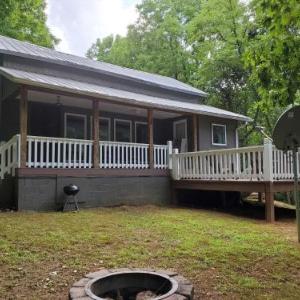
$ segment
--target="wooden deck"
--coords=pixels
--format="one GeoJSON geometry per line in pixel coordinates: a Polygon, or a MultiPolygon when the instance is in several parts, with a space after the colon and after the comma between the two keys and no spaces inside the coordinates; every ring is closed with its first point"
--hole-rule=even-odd
{"type": "MultiPolygon", "coordinates": [[[[16,135],[8,142],[0,146],[0,177],[3,178],[7,175],[28,176],[69,176],[106,177],[171,176],[172,190],[175,196],[178,189],[185,189],[221,191],[256,192],[265,194],[266,204],[266,219],[269,223],[274,221],[274,193],[293,191],[293,159],[290,152],[285,153],[275,148],[269,140],[265,140],[264,145],[241,148],[179,153],[177,149],[172,150],[172,141],[165,145],[153,145],[153,164],[149,161],[149,144],[128,143],[105,141],[100,141],[98,147],[98,159],[92,159],[95,154],[93,140],[80,140],[61,138],[27,136],[26,149],[26,163],[24,167],[21,163],[21,140],[20,135],[16,135]]],[[[300,154],[298,154],[296,162],[300,176],[300,154]]]]}
{"type": "MultiPolygon", "coordinates": [[[[198,179],[187,180],[181,179],[183,180],[172,180],[172,188],[173,202],[177,204],[177,190],[195,190],[229,192],[234,192],[232,191],[241,192],[247,192],[251,193],[256,192],[261,193],[265,195],[265,218],[267,222],[275,222],[274,193],[279,192],[289,192],[293,191],[294,185],[293,180],[269,182],[271,181],[260,181],[238,180],[196,180],[198,179]]],[[[299,186],[300,189],[300,183],[299,186]]]]}

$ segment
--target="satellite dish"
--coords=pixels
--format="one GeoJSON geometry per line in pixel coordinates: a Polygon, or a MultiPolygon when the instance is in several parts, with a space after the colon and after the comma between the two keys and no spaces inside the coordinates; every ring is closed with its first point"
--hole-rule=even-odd
{"type": "Polygon", "coordinates": [[[300,106],[294,106],[294,107],[287,109],[279,118],[275,126],[273,133],[273,140],[276,147],[281,150],[285,151],[297,149],[300,147],[300,106]]]}
{"type": "Polygon", "coordinates": [[[283,113],[278,120],[275,126],[273,133],[273,140],[276,147],[281,150],[285,151],[292,150],[292,160],[294,176],[294,199],[296,203],[296,212],[298,232],[298,241],[300,244],[300,202],[298,190],[299,181],[298,180],[298,174],[299,154],[297,158],[297,153],[300,146],[300,106],[294,106],[283,113]]]}

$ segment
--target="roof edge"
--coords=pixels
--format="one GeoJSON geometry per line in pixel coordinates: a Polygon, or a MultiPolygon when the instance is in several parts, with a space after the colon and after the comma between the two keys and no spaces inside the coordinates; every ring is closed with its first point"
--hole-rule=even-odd
{"type": "MultiPolygon", "coordinates": [[[[159,84],[145,80],[136,78],[132,76],[127,76],[119,74],[115,72],[111,72],[91,67],[81,64],[77,64],[72,62],[53,59],[51,58],[44,58],[40,56],[21,53],[20,52],[2,49],[0,49],[0,54],[9,55],[30,59],[43,62],[47,62],[63,66],[73,67],[80,70],[90,71],[99,74],[107,75],[112,76],[116,78],[126,79],[138,83],[142,83],[150,86],[162,88],[170,91],[179,92],[190,95],[201,97],[206,97],[209,95],[205,92],[200,90],[192,86],[190,87],[197,90],[200,92],[191,91],[162,84],[159,84]]],[[[148,74],[155,76],[161,76],[166,78],[170,78],[172,77],[165,76],[158,74],[128,68],[111,64],[114,66],[143,73],[148,74]]],[[[61,53],[65,55],[72,55],[67,53],[52,50],[61,53]]],[[[73,55],[71,56],[79,57],[85,59],[89,59],[87,58],[73,55]]],[[[101,62],[107,64],[111,63],[101,62]]],[[[177,81],[185,84],[187,84],[183,82],[177,81]]],[[[28,43],[32,46],[33,44],[28,43]]],[[[171,79],[178,80],[173,78],[171,79]]],[[[16,40],[20,42],[22,41],[16,40]]]]}
{"type": "MultiPolygon", "coordinates": [[[[46,83],[39,82],[29,79],[25,79],[19,78],[7,72],[4,67],[0,67],[0,73],[9,80],[10,80],[16,83],[38,88],[42,88],[59,92],[66,92],[74,95],[87,96],[92,98],[99,99],[100,93],[95,92],[75,90],[70,88],[54,85],[50,85],[46,83]]],[[[221,109],[217,109],[221,112],[195,112],[195,109],[188,108],[184,109],[180,108],[164,108],[158,105],[157,110],[173,111],[179,113],[186,113],[211,116],[222,118],[225,119],[235,120],[243,122],[252,122],[253,120],[249,117],[221,109]],[[220,113],[222,112],[227,113],[235,114],[233,115],[224,115],[220,113]]],[[[122,103],[125,98],[107,95],[104,93],[100,95],[105,99],[117,102],[118,101],[122,103]]],[[[134,106],[141,106],[141,104],[133,98],[129,100],[133,103],[129,103],[134,106]]],[[[150,108],[153,108],[153,105],[149,103],[144,103],[142,106],[150,108]]],[[[198,104],[203,106],[207,106],[209,105],[198,104]]],[[[179,101],[171,100],[175,103],[179,101]]],[[[162,98],[161,98],[161,100],[167,100],[162,98]]],[[[124,102],[123,105],[127,105],[124,102]]],[[[150,96],[144,95],[148,97],[150,96]]]]}

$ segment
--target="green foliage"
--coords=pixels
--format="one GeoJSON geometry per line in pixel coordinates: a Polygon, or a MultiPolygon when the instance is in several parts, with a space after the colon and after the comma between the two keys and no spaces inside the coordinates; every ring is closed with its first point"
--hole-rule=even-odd
{"type": "Polygon", "coordinates": [[[255,93],[248,83],[248,73],[244,66],[242,58],[247,42],[247,38],[246,34],[249,21],[249,17],[246,13],[246,6],[237,0],[213,0],[209,1],[204,1],[201,10],[189,24],[189,40],[193,50],[193,56],[197,65],[197,72],[193,78],[196,86],[200,86],[210,94],[209,102],[222,108],[246,114],[249,108],[249,98],[252,98],[255,93]]]}
{"type": "Polygon", "coordinates": [[[88,52],[89,57],[137,69],[173,77],[191,84],[209,93],[207,103],[221,108],[251,116],[254,120],[253,124],[241,129],[242,144],[252,144],[261,142],[263,137],[255,131],[255,125],[264,125],[267,133],[271,134],[275,121],[288,104],[300,102],[299,86],[300,54],[299,28],[300,14],[299,1],[261,0],[246,1],[232,0],[144,0],[138,7],[139,17],[135,24],[129,26],[127,37],[116,37],[110,36],[96,42],[88,52]]]}
{"type": "Polygon", "coordinates": [[[278,0],[255,0],[252,4],[252,9],[255,16],[251,32],[251,39],[245,56],[247,64],[251,69],[251,78],[256,87],[261,99],[259,103],[260,109],[268,114],[274,107],[283,107],[296,102],[299,96],[300,74],[300,2],[297,0],[284,1],[278,0]]]}
{"type": "Polygon", "coordinates": [[[194,65],[191,62],[191,53],[187,49],[187,40],[186,25],[192,18],[199,9],[201,0],[189,0],[184,2],[177,0],[146,0],[137,6],[139,17],[136,23],[128,27],[128,33],[126,37],[122,38],[118,36],[114,39],[112,35],[96,42],[89,50],[87,54],[90,58],[98,59],[137,69],[160,74],[176,78],[180,80],[189,82],[194,65]]]}
{"type": "Polygon", "coordinates": [[[0,34],[21,40],[24,40],[43,46],[52,48],[60,41],[51,34],[49,29],[46,24],[46,17],[45,10],[46,4],[44,0],[1,0],[0,5],[0,34]]]}

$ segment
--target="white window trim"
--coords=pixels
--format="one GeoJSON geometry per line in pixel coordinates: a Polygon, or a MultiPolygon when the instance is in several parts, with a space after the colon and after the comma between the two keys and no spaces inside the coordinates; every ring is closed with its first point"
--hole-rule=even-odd
{"type": "Polygon", "coordinates": [[[135,121],[135,133],[134,131],[135,135],[135,143],[137,143],[137,125],[146,125],[146,127],[148,123],[146,122],[139,121],[135,121]]]}
{"type": "Polygon", "coordinates": [[[188,141],[187,128],[187,119],[182,119],[180,120],[174,121],[173,124],[173,140],[175,140],[175,137],[176,125],[183,123],[185,124],[185,136],[188,141]]]}
{"type": "Polygon", "coordinates": [[[82,118],[84,121],[84,139],[87,139],[87,116],[84,114],[69,113],[65,113],[64,116],[64,136],[66,139],[67,135],[67,120],[68,116],[72,116],[82,118]]]}
{"type": "Polygon", "coordinates": [[[129,123],[130,125],[130,141],[128,142],[132,142],[132,122],[131,120],[121,119],[114,119],[114,141],[116,141],[116,123],[118,122],[129,123]]]}
{"type": "Polygon", "coordinates": [[[222,124],[212,123],[211,126],[211,133],[212,145],[217,146],[227,146],[227,130],[226,125],[222,124]],[[214,143],[213,134],[213,128],[216,126],[225,128],[225,141],[224,145],[223,143],[214,143]]]}
{"type": "MultiPolygon", "coordinates": [[[[99,121],[102,120],[107,120],[108,122],[109,138],[108,142],[109,141],[111,141],[111,118],[107,117],[99,117],[99,121]]],[[[93,138],[93,116],[91,116],[90,119],[90,134],[92,140],[93,138]]],[[[100,123],[99,125],[99,132],[100,130],[100,123]]]]}

